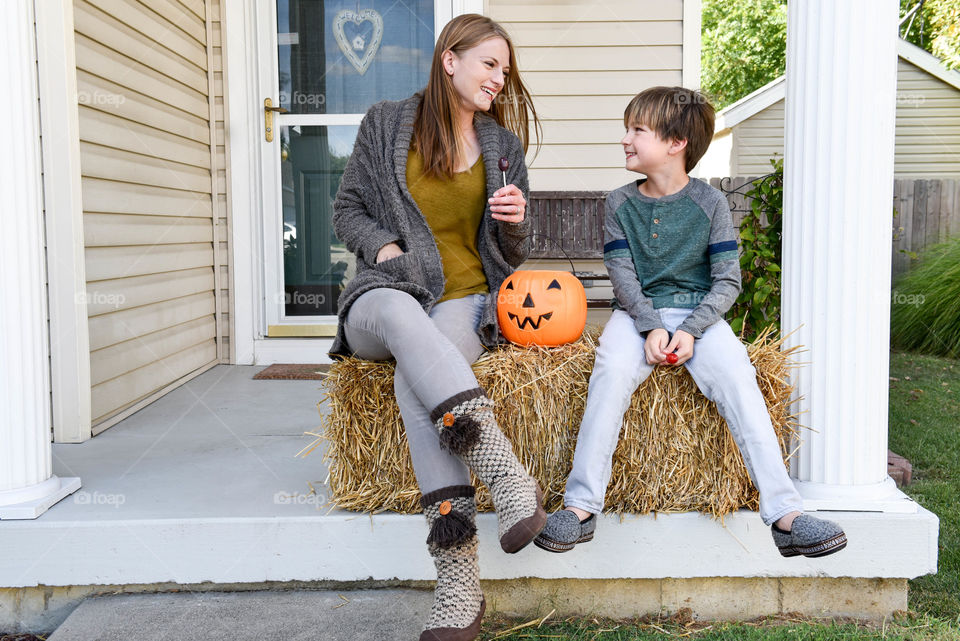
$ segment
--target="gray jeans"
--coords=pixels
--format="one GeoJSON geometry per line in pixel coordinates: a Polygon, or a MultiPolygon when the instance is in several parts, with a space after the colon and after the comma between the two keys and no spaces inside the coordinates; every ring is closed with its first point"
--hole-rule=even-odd
{"type": "Polygon", "coordinates": [[[476,332],[486,301],[486,294],[475,294],[434,305],[429,316],[414,298],[405,292],[388,288],[380,288],[364,293],[353,303],[344,324],[346,340],[356,357],[371,360],[396,359],[395,394],[403,421],[419,488],[423,494],[452,485],[465,485],[470,483],[468,470],[461,460],[440,447],[437,429],[430,419],[431,410],[457,393],[479,387],[470,365],[485,351],[476,332]]]}

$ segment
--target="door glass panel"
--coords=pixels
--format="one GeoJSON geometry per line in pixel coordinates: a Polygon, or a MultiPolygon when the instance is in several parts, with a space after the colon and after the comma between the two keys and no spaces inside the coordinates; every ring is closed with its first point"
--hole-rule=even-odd
{"type": "Polygon", "coordinates": [[[358,126],[285,126],[280,128],[281,146],[281,172],[283,223],[284,302],[286,316],[336,315],[336,302],[343,285],[355,273],[355,258],[334,235],[331,222],[332,206],[344,168],[352,150],[358,126]]]}
{"type": "Polygon", "coordinates": [[[280,105],[295,114],[339,114],[364,113],[375,101],[404,99],[425,86],[434,46],[434,0],[331,0],[277,0],[280,105]]]}

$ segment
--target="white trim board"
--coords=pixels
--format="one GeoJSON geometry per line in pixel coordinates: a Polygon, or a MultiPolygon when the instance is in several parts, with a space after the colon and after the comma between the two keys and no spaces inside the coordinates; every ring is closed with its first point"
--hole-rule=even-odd
{"type": "Polygon", "coordinates": [[[41,138],[50,338],[50,371],[54,441],[59,442],[81,442],[92,438],[89,330],[85,298],[86,288],[80,153],[73,9],[72,0],[35,1],[40,103],[41,138]]]}
{"type": "Polygon", "coordinates": [[[699,90],[701,81],[701,45],[702,41],[701,32],[702,28],[701,21],[702,9],[700,0],[683,0],[682,27],[682,75],[681,84],[685,87],[699,90]]]}
{"type": "Polygon", "coordinates": [[[720,111],[717,115],[715,127],[715,132],[720,132],[729,129],[766,108],[785,98],[785,76],[781,76],[720,111]]]}
{"type": "Polygon", "coordinates": [[[232,324],[230,338],[230,362],[236,364],[254,364],[254,341],[261,303],[259,284],[261,241],[258,229],[262,198],[260,188],[258,135],[261,123],[256,79],[258,55],[257,35],[255,29],[256,0],[238,0],[230,3],[222,2],[225,101],[230,105],[226,125],[229,142],[227,185],[228,210],[231,216],[230,257],[230,318],[232,324]]]}
{"type": "Polygon", "coordinates": [[[333,339],[327,338],[263,338],[254,341],[254,365],[270,365],[278,363],[293,364],[327,364],[332,363],[332,359],[328,356],[328,352],[332,346],[333,339]]]}
{"type": "MultiPolygon", "coordinates": [[[[292,581],[435,580],[436,574],[424,543],[424,528],[422,515],[370,514],[337,510],[324,515],[280,515],[263,517],[54,520],[52,510],[42,520],[5,523],[0,530],[0,549],[16,549],[18,554],[0,556],[0,585],[11,587],[123,584],[292,581]],[[72,546],[57,544],[69,532],[72,546]]],[[[496,514],[485,513],[478,516],[481,579],[556,578],[832,577],[911,578],[937,571],[938,518],[922,507],[917,514],[892,514],[872,512],[833,512],[826,515],[843,526],[851,542],[841,553],[823,559],[781,558],[757,512],[741,511],[726,516],[723,522],[698,513],[647,515],[601,515],[597,526],[603,544],[583,545],[562,556],[546,554],[532,546],[515,555],[504,555],[498,546],[496,514]]],[[[288,512],[309,512],[313,507],[281,506],[288,512]]]]}
{"type": "Polygon", "coordinates": [[[945,68],[937,57],[905,40],[900,39],[897,44],[898,56],[927,72],[955,88],[960,89],[960,72],[945,68]]]}

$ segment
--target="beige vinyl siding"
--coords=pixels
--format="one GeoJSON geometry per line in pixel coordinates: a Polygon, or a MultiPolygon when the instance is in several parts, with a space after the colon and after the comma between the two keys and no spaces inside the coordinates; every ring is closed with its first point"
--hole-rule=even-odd
{"type": "MultiPolygon", "coordinates": [[[[209,11],[209,40],[210,68],[213,92],[214,157],[216,196],[213,201],[215,206],[214,217],[216,240],[218,244],[217,260],[219,273],[219,292],[218,299],[220,304],[219,331],[221,342],[220,363],[230,363],[230,287],[230,261],[229,240],[230,236],[227,192],[227,152],[225,130],[226,111],[224,95],[224,71],[221,5],[222,0],[206,0],[209,11]]],[[[202,0],[184,3],[203,6],[202,0]]]]}
{"type": "Polygon", "coordinates": [[[227,321],[218,312],[225,304],[227,266],[224,177],[222,74],[219,50],[219,8],[216,0],[74,0],[88,315],[89,319],[92,415],[95,433],[112,424],[124,411],[218,362],[223,351],[218,324],[225,330],[227,321]]]}
{"type": "Polygon", "coordinates": [[[679,85],[682,81],[683,0],[613,0],[601,3],[574,2],[570,0],[531,1],[488,0],[485,13],[505,26],[514,43],[523,80],[531,92],[543,129],[543,145],[535,158],[533,146],[528,157],[532,190],[609,190],[632,179],[633,175],[623,169],[623,155],[618,143],[623,134],[622,112],[632,97],[643,88],[658,85],[679,85]]]}
{"type": "Polygon", "coordinates": [[[933,76],[903,59],[898,60],[898,101],[896,122],[895,174],[899,177],[912,177],[917,178],[940,177],[960,178],[960,90],[933,76]]]}
{"type": "Polygon", "coordinates": [[[783,156],[785,112],[783,99],[732,128],[734,137],[732,158],[734,162],[730,176],[759,176],[769,173],[771,169],[770,158],[783,156]]]}
{"type": "MultiPolygon", "coordinates": [[[[960,178],[960,90],[901,58],[898,62],[897,97],[895,141],[895,176],[905,178],[960,178]]],[[[755,176],[768,173],[770,169],[769,158],[783,154],[785,113],[783,99],[733,127],[734,140],[730,176],[755,176]]]]}

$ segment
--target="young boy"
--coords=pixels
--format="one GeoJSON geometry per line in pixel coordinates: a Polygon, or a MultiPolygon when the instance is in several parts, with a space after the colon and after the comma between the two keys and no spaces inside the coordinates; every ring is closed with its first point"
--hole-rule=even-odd
{"type": "Polygon", "coordinates": [[[658,366],[686,366],[701,392],[714,402],[729,427],[760,496],[760,512],[764,523],[771,526],[774,542],[783,556],[822,556],[839,551],[847,544],[844,532],[837,524],[801,513],[802,501],[790,480],[747,351],[722,317],[735,301],[741,289],[736,233],[725,197],[704,182],[687,176],[709,146],[714,130],[714,110],[700,93],[679,87],[654,87],[638,94],[624,111],[625,136],[622,140],[627,169],[647,176],[609,193],[606,199],[604,260],[615,293],[615,309],[600,338],[571,473],[566,486],[564,509],[552,514],[535,543],[548,551],[563,552],[592,539],[611,473],[611,463],[625,411],[637,386],[658,366]],[[666,357],[675,353],[676,361],[671,365],[666,357]]]}

